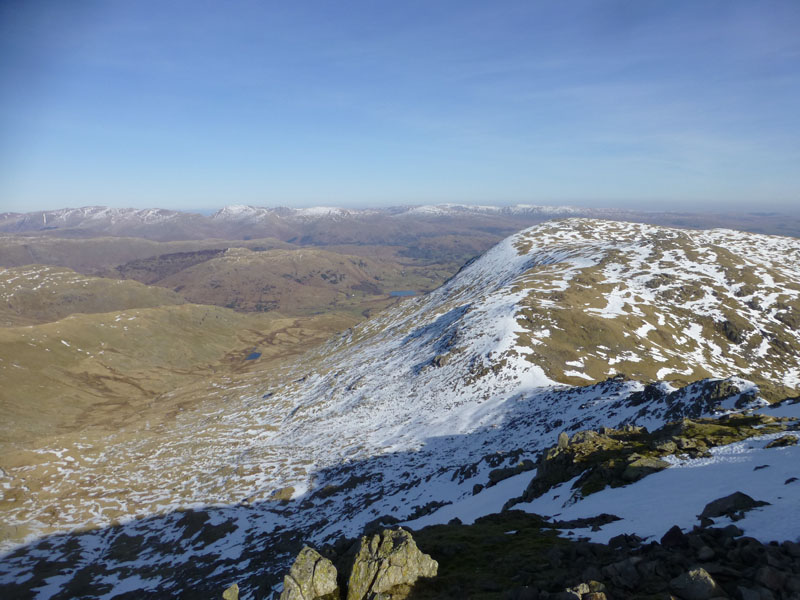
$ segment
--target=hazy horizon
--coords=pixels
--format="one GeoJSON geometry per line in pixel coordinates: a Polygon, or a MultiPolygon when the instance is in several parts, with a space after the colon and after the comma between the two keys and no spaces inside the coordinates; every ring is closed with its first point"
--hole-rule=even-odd
{"type": "MultiPolygon", "coordinates": [[[[800,206],[790,206],[772,210],[761,207],[691,207],[639,208],[632,206],[621,206],[572,203],[535,203],[527,202],[493,203],[443,202],[439,203],[400,203],[379,205],[361,204],[356,205],[340,204],[316,204],[310,203],[289,205],[280,203],[266,204],[244,204],[256,208],[291,208],[295,209],[310,208],[340,208],[354,210],[380,209],[435,205],[491,206],[498,207],[526,205],[549,207],[565,207],[590,210],[595,209],[612,211],[616,210],[649,213],[664,213],[705,215],[724,214],[748,216],[768,216],[783,215],[795,217],[800,216],[800,206]]],[[[241,203],[230,203],[232,204],[198,208],[190,206],[175,207],[148,205],[134,206],[124,205],[92,204],[68,206],[58,206],[20,210],[0,210],[2,212],[21,214],[98,207],[139,210],[162,209],[209,216],[226,207],[241,205],[241,203]]]]}
{"type": "Polygon", "coordinates": [[[694,212],[751,211],[797,212],[800,200],[800,37],[800,5],[794,2],[701,1],[672,3],[611,1],[546,4],[512,1],[489,5],[477,2],[397,3],[370,2],[273,4],[245,1],[199,7],[194,3],[10,2],[0,4],[0,211],[26,212],[87,205],[209,211],[226,205],[358,207],[427,204],[533,204],[694,212]]]}

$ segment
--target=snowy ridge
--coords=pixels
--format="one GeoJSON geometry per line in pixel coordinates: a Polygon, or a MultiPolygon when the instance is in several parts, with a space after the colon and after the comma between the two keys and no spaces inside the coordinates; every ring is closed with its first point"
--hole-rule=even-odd
{"type": "Polygon", "coordinates": [[[9,225],[18,230],[62,227],[81,227],[91,223],[93,227],[101,224],[108,227],[126,224],[145,224],[150,225],[174,220],[181,217],[185,213],[163,209],[154,209],[113,208],[98,206],[73,208],[48,211],[41,211],[21,214],[15,213],[5,213],[0,216],[0,221],[7,230],[9,225]]]}

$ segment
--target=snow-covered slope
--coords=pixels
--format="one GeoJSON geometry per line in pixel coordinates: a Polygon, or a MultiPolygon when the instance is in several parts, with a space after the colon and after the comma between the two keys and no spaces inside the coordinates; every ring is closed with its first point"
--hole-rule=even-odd
{"type": "MultiPolygon", "coordinates": [[[[357,533],[365,524],[378,518],[417,519],[443,504],[466,502],[494,468],[516,464],[553,444],[560,431],[633,424],[655,427],[670,419],[764,406],[766,400],[798,394],[800,334],[796,320],[800,304],[800,241],[721,230],[696,232],[584,219],[545,223],[506,239],[426,297],[412,298],[308,354],[280,377],[251,377],[219,386],[201,402],[181,413],[170,431],[142,431],[139,436],[39,450],[58,477],[49,477],[36,493],[23,494],[3,513],[8,528],[19,527],[23,537],[88,526],[107,526],[118,518],[127,524],[82,535],[70,561],[107,560],[109,571],[96,579],[123,586],[121,577],[147,577],[129,584],[173,590],[233,573],[243,577],[276,576],[300,539],[321,543],[357,533]],[[173,539],[172,550],[148,548],[147,558],[130,566],[105,552],[120,537],[173,539]],[[226,534],[200,545],[176,507],[217,505],[203,514],[226,534]],[[222,564],[188,575],[180,575],[201,556],[215,556],[222,564]],[[56,520],[42,497],[62,498],[56,520]],[[156,518],[126,522],[131,515],[160,515],[156,518]],[[728,377],[724,384],[699,380],[728,377]],[[170,565],[156,572],[149,564],[170,565]]],[[[474,497],[502,501],[520,494],[531,475],[521,474],[474,497]]],[[[10,572],[29,575],[48,551],[34,549],[6,559],[10,572]]],[[[1,483],[6,490],[25,485],[28,469],[8,469],[1,483]]],[[[800,496],[787,488],[788,507],[800,496]]],[[[53,575],[53,590],[65,582],[53,575]]],[[[786,535],[796,539],[800,531],[787,529],[786,535]]]]}

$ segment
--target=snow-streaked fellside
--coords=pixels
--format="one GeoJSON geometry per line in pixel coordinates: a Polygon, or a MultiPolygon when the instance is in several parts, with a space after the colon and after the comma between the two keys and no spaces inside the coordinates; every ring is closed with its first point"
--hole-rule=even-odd
{"type": "MultiPolygon", "coordinates": [[[[169,549],[149,548],[137,562],[108,561],[104,580],[141,588],[177,589],[188,581],[175,573],[202,555],[227,561],[228,574],[247,573],[254,546],[267,547],[289,531],[317,545],[359,532],[365,524],[387,514],[401,521],[475,515],[498,510],[506,499],[520,495],[533,474],[526,472],[473,496],[474,485],[487,483],[489,470],[530,458],[554,443],[560,431],[635,424],[655,428],[669,418],[663,403],[626,401],[647,382],[662,379],[666,391],[706,378],[729,378],[741,393],[703,411],[703,415],[766,405],[759,392],[770,381],[776,393],[798,394],[800,332],[786,324],[800,297],[800,244],[798,240],[721,230],[698,232],[584,219],[568,219],[530,228],[503,241],[429,295],[409,299],[304,356],[276,383],[268,387],[252,376],[218,388],[199,410],[179,414],[171,431],[144,432],[138,439],[112,439],[103,447],[43,447],[54,473],[45,492],[62,499],[57,522],[35,492],[3,512],[7,525],[27,528],[24,542],[54,531],[109,526],[108,508],[124,515],[121,526],[82,534],[75,560],[96,560],[117,536],[153,536],[172,541],[169,549]],[[176,508],[207,505],[211,523],[225,523],[227,535],[200,548],[184,537],[185,524],[176,508]],[[613,340],[595,340],[592,331],[608,331],[613,340]],[[170,565],[157,576],[147,565],[170,565]],[[269,500],[281,488],[286,503],[269,500]],[[165,515],[153,519],[128,520],[143,515],[165,515]],[[608,378],[618,372],[631,378],[608,378]]],[[[623,521],[606,527],[653,536],[662,522],[639,523],[616,495],[630,491],[635,501],[649,497],[661,477],[687,488],[706,478],[717,483],[705,493],[672,496],[682,509],[669,513],[683,528],[692,525],[707,495],[735,492],[739,481],[712,474],[741,463],[726,459],[739,453],[757,461],[758,446],[748,455],[744,448],[715,449],[715,459],[696,466],[675,460],[675,466],[625,488],[603,491],[565,509],[543,500],[529,508],[567,518],[614,502],[623,521]]],[[[0,584],[29,575],[44,549],[7,555],[0,584]]],[[[780,519],[782,507],[797,507],[800,486],[784,486],[785,502],[774,502],[770,518],[780,519]]],[[[24,485],[25,467],[6,472],[0,483],[5,491],[24,485]]],[[[290,558],[276,551],[264,572],[278,574],[290,558]]],[[[677,398],[688,410],[703,387],[697,383],[677,398]]],[[[800,535],[796,520],[787,520],[781,536],[793,540],[800,535]]],[[[40,597],[51,597],[63,582],[56,573],[40,597]]],[[[780,459],[780,469],[790,468],[795,449],[780,459]]],[[[9,539],[7,551],[24,539],[9,539]]]]}

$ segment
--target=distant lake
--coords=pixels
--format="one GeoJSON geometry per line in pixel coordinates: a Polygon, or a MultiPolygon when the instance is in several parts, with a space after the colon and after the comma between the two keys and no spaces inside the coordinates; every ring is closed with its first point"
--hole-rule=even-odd
{"type": "Polygon", "coordinates": [[[418,294],[418,292],[414,290],[398,290],[396,291],[391,291],[389,295],[393,297],[408,296],[413,296],[418,294]]]}
{"type": "Polygon", "coordinates": [[[253,360],[258,359],[261,355],[261,353],[259,352],[253,352],[247,356],[246,359],[247,360],[253,360]]]}

